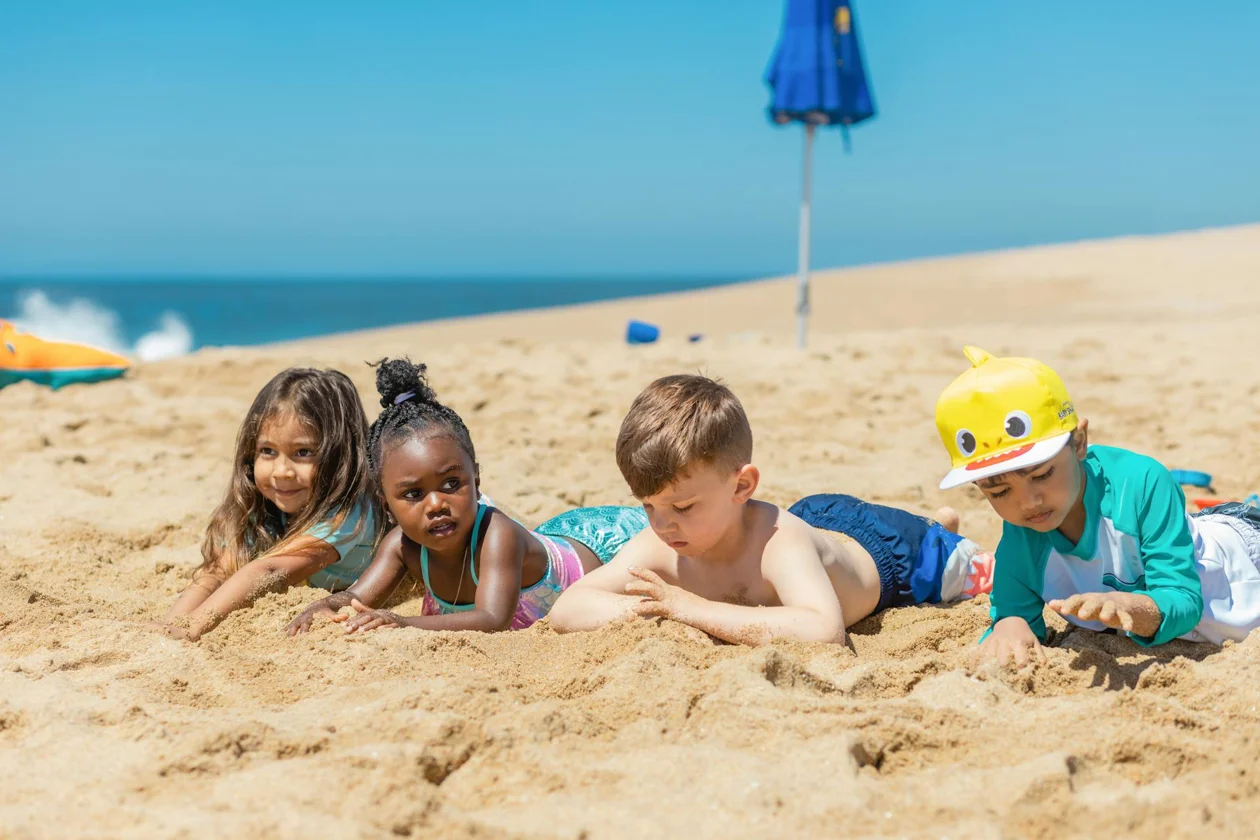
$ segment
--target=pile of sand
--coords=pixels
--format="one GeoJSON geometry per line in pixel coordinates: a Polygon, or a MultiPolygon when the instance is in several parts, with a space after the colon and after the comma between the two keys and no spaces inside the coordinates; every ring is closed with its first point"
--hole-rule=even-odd
{"type": "MultiPolygon", "coordinates": [[[[723,377],[742,398],[753,421],[763,497],[784,504],[813,491],[844,491],[925,513],[948,501],[963,512],[963,531],[992,546],[999,524],[975,492],[935,490],[947,463],[931,422],[935,394],[962,367],[961,343],[1043,357],[1062,373],[1097,442],[1133,447],[1174,465],[1213,471],[1224,495],[1259,490],[1260,340],[1253,314],[1260,295],[1260,228],[1101,243],[835,273],[819,281],[815,340],[806,354],[790,348],[791,294],[783,281],[661,299],[390,330],[253,350],[206,351],[178,361],[142,366],[125,380],[53,393],[21,384],[0,393],[0,838],[108,836],[590,836],[1254,836],[1260,801],[1260,637],[1222,650],[1180,643],[1152,652],[1117,637],[1057,628],[1047,664],[1017,674],[968,665],[967,652],[987,622],[987,603],[888,611],[855,627],[849,648],[782,643],[758,650],[700,643],[672,625],[641,623],[567,637],[546,628],[496,635],[391,631],[350,638],[329,624],[293,640],[281,628],[316,592],[305,588],[267,597],[195,645],[169,641],[138,626],[161,615],[187,578],[208,513],[226,486],[233,435],[252,395],[281,366],[332,365],[351,373],[369,406],[375,404],[365,360],[402,352],[429,363],[436,389],[471,425],[488,492],[533,523],[574,505],[631,502],[611,456],[616,427],[634,394],[657,374],[699,370],[723,377]],[[627,316],[650,316],[674,336],[704,330],[706,341],[627,348],[617,334],[627,316]]],[[[419,611],[414,591],[398,609],[419,611]]]]}

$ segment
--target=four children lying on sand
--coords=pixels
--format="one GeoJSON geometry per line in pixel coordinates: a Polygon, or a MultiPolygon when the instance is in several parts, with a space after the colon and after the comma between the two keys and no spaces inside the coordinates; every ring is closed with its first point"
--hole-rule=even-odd
{"type": "Polygon", "coordinates": [[[635,617],[672,619],[730,643],[762,644],[778,638],[841,643],[847,626],[888,607],[955,601],[991,592],[992,625],[977,653],[1024,664],[1046,636],[1042,605],[1089,629],[1118,628],[1145,646],[1179,638],[1213,642],[1242,638],[1260,622],[1260,512],[1231,504],[1188,517],[1180,488],[1158,462],[1124,450],[1087,446],[1087,421],[1080,421],[1061,381],[1048,367],[1029,359],[998,359],[969,346],[971,365],[939,398],[936,422],[954,465],[941,488],[976,482],[1005,524],[996,558],[957,533],[957,514],[942,507],[936,521],[841,494],[807,496],[786,510],[754,498],[761,475],[752,462],[753,435],[741,403],[728,388],[703,376],[683,375],[658,379],[635,398],[615,443],[617,464],[641,508],[607,506],[572,510],[531,531],[495,507],[483,492],[468,426],[428,387],[424,367],[404,359],[379,362],[376,376],[383,411],[370,427],[349,378],[335,371],[286,369],[260,391],[241,426],[231,487],[208,527],[201,566],[160,627],[170,636],[194,640],[265,591],[304,582],[333,591],[291,621],[289,634],[304,632],[318,619],[344,622],[348,633],[387,627],[491,631],[526,628],[544,617],[561,632],[588,630],[635,617]],[[425,584],[421,615],[407,616],[379,608],[407,576],[425,584]]]}

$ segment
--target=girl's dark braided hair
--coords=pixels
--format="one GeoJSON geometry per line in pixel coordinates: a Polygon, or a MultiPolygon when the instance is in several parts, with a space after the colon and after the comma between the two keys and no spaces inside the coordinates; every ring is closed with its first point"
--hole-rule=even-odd
{"type": "Polygon", "coordinates": [[[375,363],[377,389],[381,397],[382,411],[368,431],[367,456],[372,477],[379,483],[382,455],[386,448],[407,437],[421,435],[428,437],[446,435],[453,438],[476,465],[475,451],[467,425],[455,411],[439,402],[426,377],[426,365],[413,363],[406,357],[399,359],[382,359],[375,363]]]}

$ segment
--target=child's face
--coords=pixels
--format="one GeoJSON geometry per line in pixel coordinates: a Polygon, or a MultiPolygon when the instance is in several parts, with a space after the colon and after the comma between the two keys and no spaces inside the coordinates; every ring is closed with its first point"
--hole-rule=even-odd
{"type": "Polygon", "coordinates": [[[747,465],[733,472],[720,471],[705,463],[689,467],[677,481],[660,492],[640,499],[654,533],[672,549],[685,556],[702,555],[713,549],[740,519],[744,504],[750,499],[757,486],[758,472],[754,466],[747,465]]]}
{"type": "Polygon", "coordinates": [[[254,461],[254,482],[261,494],[283,512],[290,515],[301,512],[310,500],[317,466],[318,439],[312,430],[303,424],[290,412],[271,417],[263,422],[255,448],[254,461]]]}
{"type": "Polygon", "coordinates": [[[411,438],[386,451],[381,463],[381,484],[386,503],[395,520],[409,539],[435,552],[452,553],[462,551],[474,525],[479,496],[477,469],[469,456],[451,437],[443,435],[429,438],[411,438]]]}
{"type": "Polygon", "coordinates": [[[993,508],[1003,520],[1017,526],[1045,533],[1060,529],[1082,499],[1084,472],[1080,464],[1086,453],[1085,431],[1083,424],[1078,433],[1077,446],[1067,445],[1052,459],[1035,467],[1003,474],[976,482],[993,508]]]}

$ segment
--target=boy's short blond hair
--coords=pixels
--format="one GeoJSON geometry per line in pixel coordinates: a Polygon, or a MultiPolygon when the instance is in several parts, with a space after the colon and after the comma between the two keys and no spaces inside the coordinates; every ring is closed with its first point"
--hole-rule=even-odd
{"type": "Polygon", "coordinates": [[[729,388],[717,381],[700,375],[674,375],[657,379],[637,396],[622,422],[616,444],[616,458],[620,471],[637,499],[652,496],[676,482],[695,464],[704,464],[724,472],[733,472],[751,462],[753,441],[750,425],[741,403],[729,388]]]}

